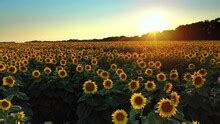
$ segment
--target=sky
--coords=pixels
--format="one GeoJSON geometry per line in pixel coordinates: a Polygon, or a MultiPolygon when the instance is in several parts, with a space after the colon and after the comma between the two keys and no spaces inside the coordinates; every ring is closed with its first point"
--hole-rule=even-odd
{"type": "Polygon", "coordinates": [[[85,39],[102,38],[110,36],[119,36],[123,35],[128,36],[141,35],[150,31],[158,30],[173,29],[180,25],[206,20],[211,20],[220,17],[220,0],[0,0],[0,42],[14,41],[19,42],[35,40],[57,40],[80,39],[85,39]]]}

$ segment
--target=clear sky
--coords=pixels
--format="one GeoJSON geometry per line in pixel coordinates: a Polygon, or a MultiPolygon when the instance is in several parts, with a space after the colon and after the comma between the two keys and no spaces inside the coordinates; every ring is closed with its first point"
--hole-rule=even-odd
{"type": "Polygon", "coordinates": [[[44,40],[63,40],[76,38],[80,39],[101,38],[111,36],[118,36],[123,35],[130,36],[143,34],[149,31],[167,29],[174,29],[179,25],[205,20],[211,20],[220,17],[220,0],[0,0],[0,41],[17,41],[44,40]]]}

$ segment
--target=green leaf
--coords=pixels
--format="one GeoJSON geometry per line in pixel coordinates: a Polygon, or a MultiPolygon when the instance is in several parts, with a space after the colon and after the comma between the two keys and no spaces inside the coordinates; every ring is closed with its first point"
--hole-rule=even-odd
{"type": "Polygon", "coordinates": [[[91,109],[93,108],[85,104],[79,104],[77,108],[77,109],[76,113],[79,118],[83,120],[84,119],[85,119],[91,114],[93,109],[91,109]]]}
{"type": "Polygon", "coordinates": [[[5,92],[7,90],[2,86],[0,86],[0,90],[1,90],[5,92]]]}
{"type": "Polygon", "coordinates": [[[28,100],[29,99],[27,95],[26,94],[22,92],[18,92],[18,93],[14,95],[20,99],[24,100],[28,100]]]}
{"type": "Polygon", "coordinates": [[[14,105],[12,106],[11,107],[9,111],[11,112],[15,112],[13,113],[18,112],[22,110],[21,106],[14,105]]]}
{"type": "Polygon", "coordinates": [[[82,102],[88,99],[89,97],[90,96],[86,95],[83,94],[78,100],[77,102],[80,103],[78,102],[82,102]]]}
{"type": "Polygon", "coordinates": [[[184,114],[177,111],[176,115],[173,117],[174,119],[179,121],[182,122],[187,122],[189,121],[184,118],[184,114]]]}
{"type": "Polygon", "coordinates": [[[9,101],[11,101],[13,99],[14,95],[10,95],[5,98],[9,101]]]}
{"type": "Polygon", "coordinates": [[[120,103],[116,101],[113,97],[106,97],[105,102],[106,103],[115,108],[120,104],[120,103]]]}
{"type": "Polygon", "coordinates": [[[102,96],[103,96],[107,93],[106,90],[100,90],[96,93],[98,94],[102,96]]]}
{"type": "Polygon", "coordinates": [[[135,124],[136,119],[135,121],[135,119],[136,113],[134,109],[131,109],[129,113],[129,117],[128,120],[129,124],[135,124]]]}
{"type": "Polygon", "coordinates": [[[155,112],[153,111],[151,112],[147,115],[147,117],[148,123],[153,124],[157,123],[156,122],[155,112]]]}
{"type": "Polygon", "coordinates": [[[7,118],[7,113],[1,110],[0,111],[0,118],[3,119],[7,118]]]}

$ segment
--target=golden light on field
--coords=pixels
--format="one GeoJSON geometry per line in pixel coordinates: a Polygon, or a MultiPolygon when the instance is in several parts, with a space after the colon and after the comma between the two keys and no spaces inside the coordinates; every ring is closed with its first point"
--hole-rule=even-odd
{"type": "Polygon", "coordinates": [[[139,25],[139,32],[143,34],[148,32],[161,31],[162,31],[168,28],[169,26],[169,22],[165,15],[162,13],[155,12],[155,13],[153,12],[151,13],[150,13],[142,18],[139,25]]]}

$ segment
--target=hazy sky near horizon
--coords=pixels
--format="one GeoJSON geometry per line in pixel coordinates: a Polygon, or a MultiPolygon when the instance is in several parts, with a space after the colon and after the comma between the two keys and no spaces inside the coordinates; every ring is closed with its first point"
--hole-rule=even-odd
{"type": "Polygon", "coordinates": [[[152,30],[143,24],[158,25],[164,22],[157,22],[157,19],[154,24],[150,18],[158,15],[162,17],[166,22],[163,28],[166,29],[175,29],[178,25],[192,23],[197,21],[210,20],[220,17],[220,0],[0,0],[0,41],[17,41],[44,40],[63,40],[76,38],[81,39],[102,38],[104,37],[126,35],[126,36],[141,35],[146,32],[152,30]]]}

